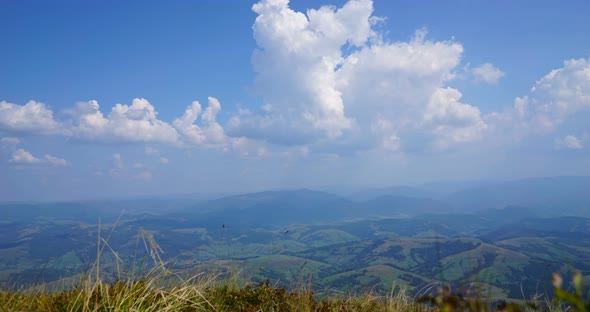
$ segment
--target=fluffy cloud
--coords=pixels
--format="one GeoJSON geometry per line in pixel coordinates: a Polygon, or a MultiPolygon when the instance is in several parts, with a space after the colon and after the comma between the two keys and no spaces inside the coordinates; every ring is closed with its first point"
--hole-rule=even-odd
{"type": "Polygon", "coordinates": [[[78,103],[76,108],[72,114],[74,117],[72,132],[74,138],[86,140],[138,142],[173,144],[178,143],[178,135],[174,128],[169,124],[161,120],[157,119],[157,113],[153,105],[144,99],[137,98],[133,100],[131,105],[116,104],[107,117],[103,116],[97,101],[91,101],[83,103],[78,103]]]}
{"type": "Polygon", "coordinates": [[[173,125],[180,135],[183,142],[189,145],[214,145],[224,143],[226,140],[224,130],[216,120],[216,116],[221,109],[221,104],[216,98],[208,97],[208,106],[203,112],[201,106],[198,101],[193,102],[191,106],[187,107],[183,115],[179,118],[173,121],[173,125]],[[196,123],[199,118],[200,118],[201,127],[196,123]]]}
{"type": "Polygon", "coordinates": [[[47,164],[55,166],[66,166],[68,162],[64,159],[47,154],[41,159],[34,156],[29,152],[21,148],[14,150],[12,156],[9,162],[20,164],[47,164]]]}
{"type": "Polygon", "coordinates": [[[490,114],[486,117],[495,128],[510,130],[518,136],[523,137],[529,134],[545,134],[553,132],[563,122],[577,114],[590,111],[590,61],[586,59],[566,60],[563,67],[552,71],[537,81],[531,89],[530,94],[515,99],[513,107],[503,112],[490,114]]]}
{"type": "Polygon", "coordinates": [[[583,146],[580,140],[576,137],[572,135],[568,135],[561,139],[556,139],[555,141],[555,145],[557,149],[564,148],[578,150],[583,148],[583,146]]]}
{"type": "Polygon", "coordinates": [[[63,115],[67,117],[61,121],[53,119],[53,112],[43,104],[33,101],[21,106],[0,101],[0,131],[5,131],[41,135],[61,135],[82,141],[111,143],[112,142],[150,143],[163,144],[182,147],[212,147],[230,144],[231,139],[226,136],[223,127],[215,120],[221,109],[221,103],[215,98],[209,96],[207,109],[202,110],[201,105],[196,101],[187,107],[183,115],[170,123],[158,119],[158,114],[154,106],[145,99],[135,98],[130,105],[116,104],[107,115],[103,114],[97,101],[79,102],[71,109],[64,110],[63,115]]]}
{"type": "Polygon", "coordinates": [[[461,92],[446,90],[445,83],[455,77],[454,69],[460,64],[463,47],[455,42],[426,40],[426,30],[419,30],[409,42],[384,43],[373,27],[376,18],[372,16],[373,8],[372,1],[350,0],[341,9],[326,5],[317,10],[308,10],[306,14],[289,9],[288,1],[268,1],[256,3],[252,8],[258,15],[253,27],[258,49],[254,51],[253,60],[257,88],[266,103],[260,110],[242,110],[230,120],[226,128],[230,135],[261,139],[274,143],[289,145],[347,145],[351,148],[382,148],[393,151],[402,150],[406,142],[417,136],[431,136],[439,147],[478,140],[486,126],[478,109],[470,105],[458,102],[461,92]]]}
{"type": "Polygon", "coordinates": [[[471,71],[476,80],[477,81],[481,81],[486,83],[493,84],[497,83],[501,78],[505,76],[505,73],[490,63],[485,63],[472,69],[471,71]]]}
{"type": "Polygon", "coordinates": [[[69,113],[74,116],[72,131],[74,138],[89,140],[158,143],[176,146],[209,146],[224,143],[227,139],[222,128],[216,120],[216,116],[221,109],[221,105],[216,98],[208,97],[208,107],[203,111],[198,100],[187,107],[183,115],[175,120],[170,124],[157,118],[157,112],[154,106],[144,99],[137,98],[133,100],[131,105],[116,104],[107,117],[103,116],[97,101],[91,101],[83,103],[78,103],[76,108],[69,113]],[[197,125],[198,119],[201,125],[197,125]]]}
{"type": "Polygon", "coordinates": [[[56,134],[64,131],[61,126],[61,124],[54,120],[52,110],[42,103],[34,101],[30,101],[24,105],[19,105],[0,100],[0,131],[4,130],[5,131],[22,133],[27,134],[56,134]]]}
{"type": "Polygon", "coordinates": [[[451,144],[469,142],[479,139],[488,126],[482,119],[481,114],[478,108],[459,102],[462,95],[458,90],[451,88],[439,88],[432,96],[424,117],[426,123],[432,125],[434,134],[438,137],[437,143],[439,147],[445,147],[451,144]]]}
{"type": "Polygon", "coordinates": [[[253,10],[259,14],[253,27],[254,36],[259,48],[254,52],[253,63],[256,74],[256,86],[270,109],[255,113],[247,112],[233,118],[229,125],[231,134],[263,139],[280,144],[295,144],[309,142],[323,137],[332,138],[341,136],[343,131],[352,127],[352,121],[345,116],[341,92],[337,87],[336,68],[341,65],[343,58],[341,48],[346,45],[357,49],[373,36],[369,19],[373,9],[371,1],[351,1],[341,8],[323,7],[318,10],[309,10],[307,15],[290,9],[287,1],[261,1],[253,6],[253,10]]]}
{"type": "MultiPolygon", "coordinates": [[[[445,82],[454,77],[453,69],[459,64],[463,49],[461,45],[453,42],[434,42],[425,39],[426,32],[420,29],[411,41],[405,42],[375,44],[352,54],[346,58],[339,72],[339,86],[343,91],[343,97],[348,114],[354,117],[360,132],[365,133],[359,137],[364,141],[370,140],[372,134],[378,144],[387,145],[391,138],[402,142],[402,146],[415,137],[431,133],[435,123],[444,119],[431,118],[430,122],[424,122],[424,117],[427,112],[436,110],[437,106],[445,103],[433,100],[445,82]]],[[[452,129],[452,124],[446,123],[446,129],[452,129]]]]}
{"type": "Polygon", "coordinates": [[[35,157],[29,152],[21,148],[19,148],[12,153],[12,157],[10,161],[14,163],[20,163],[29,164],[40,163],[41,161],[40,159],[35,157]]]}
{"type": "Polygon", "coordinates": [[[564,61],[564,67],[552,71],[536,83],[532,89],[529,103],[531,112],[535,118],[547,120],[547,127],[553,127],[562,122],[569,116],[581,111],[590,109],[590,61],[586,59],[564,61]]]}

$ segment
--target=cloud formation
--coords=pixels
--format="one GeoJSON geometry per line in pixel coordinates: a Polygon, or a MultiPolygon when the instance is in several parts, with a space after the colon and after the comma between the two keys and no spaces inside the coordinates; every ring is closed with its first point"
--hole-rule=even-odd
{"type": "Polygon", "coordinates": [[[35,157],[29,152],[21,148],[19,148],[12,153],[12,157],[10,161],[10,162],[17,163],[22,163],[29,164],[40,163],[41,161],[40,159],[35,157]]]}
{"type": "Polygon", "coordinates": [[[437,137],[437,146],[443,148],[455,143],[462,143],[474,141],[480,139],[488,126],[483,120],[479,109],[473,106],[459,102],[462,95],[458,90],[448,87],[446,88],[439,88],[432,96],[424,116],[425,122],[432,125],[432,131],[437,137]]]}
{"type": "Polygon", "coordinates": [[[0,102],[0,131],[16,134],[39,135],[60,135],[83,141],[111,143],[152,143],[188,147],[208,147],[226,144],[230,140],[225,134],[222,126],[215,120],[222,106],[216,98],[208,97],[208,107],[203,111],[200,104],[196,101],[186,109],[183,115],[170,123],[158,119],[158,113],[153,105],[144,98],[135,98],[130,105],[116,104],[106,116],[101,110],[99,103],[95,100],[77,103],[74,107],[63,111],[67,118],[60,120],[54,119],[52,110],[48,108],[42,103],[31,101],[24,105],[8,103],[4,101],[0,102]]]}
{"type": "Polygon", "coordinates": [[[23,105],[19,105],[0,100],[0,130],[25,134],[33,133],[34,134],[40,133],[45,134],[55,134],[62,133],[63,131],[61,124],[54,119],[52,110],[42,103],[34,101],[30,101],[23,105]]]}
{"type": "Polygon", "coordinates": [[[564,67],[553,70],[535,83],[529,94],[516,98],[512,107],[502,112],[490,113],[486,117],[489,123],[493,124],[494,128],[512,132],[521,138],[531,134],[542,135],[555,131],[559,125],[578,114],[590,111],[590,61],[586,59],[573,59],[564,61],[564,67]]]}
{"type": "MultiPolygon", "coordinates": [[[[264,157],[281,154],[275,148],[342,153],[376,149],[397,153],[408,153],[443,150],[492,138],[506,138],[517,141],[529,135],[553,133],[564,121],[580,112],[590,111],[590,61],[586,59],[570,60],[537,81],[529,93],[515,99],[513,104],[502,111],[483,114],[475,103],[462,102],[462,91],[450,86],[460,68],[464,47],[454,40],[430,40],[425,29],[418,29],[410,39],[390,42],[383,39],[376,26],[384,20],[373,15],[372,0],[350,0],[343,7],[325,6],[302,13],[291,9],[287,0],[263,0],[251,7],[257,15],[252,31],[257,45],[252,57],[256,91],[263,99],[263,106],[230,112],[230,118],[223,126],[216,120],[223,106],[216,98],[209,96],[206,107],[195,101],[171,121],[161,120],[155,107],[147,99],[135,98],[128,104],[118,104],[103,112],[96,100],[78,103],[56,119],[52,110],[43,103],[32,101],[21,105],[0,101],[0,133],[16,137],[23,135],[58,135],[89,142],[162,144],[178,147],[218,148],[224,152],[233,151],[244,157],[264,157]]],[[[489,62],[468,70],[475,79],[487,83],[496,83],[506,74],[489,62]]],[[[22,149],[13,158],[14,162],[39,161],[59,165],[61,160],[48,157],[37,158],[22,149]]],[[[558,142],[561,147],[583,148],[582,142],[569,134],[558,142]]],[[[153,146],[145,149],[147,156],[157,157],[161,164],[169,163],[153,146]]],[[[6,145],[11,139],[3,138],[2,144],[6,145]]]]}
{"type": "Polygon", "coordinates": [[[183,142],[189,145],[211,145],[222,144],[227,140],[223,129],[221,125],[217,123],[216,118],[217,115],[221,109],[221,104],[216,98],[208,97],[208,107],[203,111],[199,101],[194,101],[191,106],[187,107],[184,113],[181,117],[174,120],[173,125],[180,135],[183,142]],[[201,127],[196,123],[200,119],[201,127]]]}
{"type": "Polygon", "coordinates": [[[481,81],[490,84],[494,84],[498,82],[501,78],[505,76],[505,73],[490,63],[485,63],[472,69],[471,71],[476,80],[477,81],[481,81]]]}
{"type": "Polygon", "coordinates": [[[336,67],[341,66],[343,58],[341,48],[346,45],[353,49],[362,47],[367,40],[374,36],[369,19],[373,10],[372,1],[349,1],[340,9],[324,6],[317,10],[309,10],[307,15],[290,9],[287,1],[262,1],[254,5],[253,9],[258,15],[253,27],[255,39],[259,48],[254,51],[253,60],[257,89],[267,104],[262,112],[243,111],[229,122],[230,134],[266,140],[275,143],[288,145],[306,143],[322,138],[336,138],[341,136],[344,131],[353,127],[352,120],[345,116],[342,94],[337,87],[336,67]]]}
{"type": "Polygon", "coordinates": [[[133,100],[131,105],[116,104],[106,118],[102,113],[98,102],[93,100],[88,102],[78,103],[72,112],[73,118],[72,134],[74,138],[86,140],[136,142],[154,143],[175,144],[178,140],[178,135],[174,128],[169,124],[161,120],[157,119],[157,113],[153,105],[144,99],[137,98],[133,100]]]}
{"type": "Polygon", "coordinates": [[[29,152],[22,148],[18,148],[12,152],[11,158],[9,161],[13,163],[20,164],[47,164],[55,166],[65,166],[68,164],[66,160],[62,158],[57,157],[47,154],[42,158],[38,158],[34,156],[29,152]]]}
{"type": "Polygon", "coordinates": [[[568,117],[576,113],[590,109],[590,60],[584,59],[566,60],[563,67],[552,71],[544,77],[538,81],[532,89],[530,98],[524,107],[540,125],[549,128],[553,128],[564,121],[568,117]]]}
{"type": "Polygon", "coordinates": [[[344,143],[360,149],[381,147],[393,151],[403,149],[405,142],[416,136],[431,136],[431,141],[440,147],[477,140],[486,127],[477,108],[458,102],[460,91],[447,91],[445,83],[454,78],[454,70],[460,62],[463,47],[455,42],[426,40],[426,30],[419,30],[409,42],[385,43],[374,29],[380,18],[372,16],[373,4],[368,0],[351,0],[340,8],[325,6],[317,10],[308,10],[306,14],[292,10],[286,1],[269,1],[256,3],[252,9],[258,14],[253,29],[258,48],[254,53],[253,58],[257,89],[264,99],[265,105],[259,110],[242,110],[229,121],[227,130],[230,135],[247,137],[284,145],[298,145],[344,143]]]}
{"type": "Polygon", "coordinates": [[[576,137],[572,135],[566,135],[564,138],[555,140],[555,145],[557,149],[564,148],[576,150],[579,150],[583,148],[583,146],[580,140],[576,137]]]}

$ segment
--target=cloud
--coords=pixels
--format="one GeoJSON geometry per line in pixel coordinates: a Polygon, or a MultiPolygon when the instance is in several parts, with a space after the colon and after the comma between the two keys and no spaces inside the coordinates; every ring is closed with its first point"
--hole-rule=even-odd
{"type": "Polygon", "coordinates": [[[494,84],[498,82],[501,78],[505,76],[505,73],[490,63],[485,63],[472,69],[471,71],[476,80],[477,81],[481,81],[490,84],[494,84]]]}
{"type": "Polygon", "coordinates": [[[57,166],[65,166],[68,164],[66,160],[62,158],[57,157],[46,154],[44,157],[46,162],[52,165],[57,166]]]}
{"type": "Polygon", "coordinates": [[[590,109],[590,61],[586,59],[579,59],[577,60],[569,60],[564,62],[564,67],[554,70],[538,81],[532,89],[530,98],[531,112],[537,118],[542,118],[547,120],[549,128],[562,122],[569,116],[578,112],[590,109]]]}
{"type": "Polygon", "coordinates": [[[62,133],[64,130],[61,126],[61,124],[54,119],[52,110],[42,103],[34,101],[30,101],[24,105],[19,105],[0,100],[0,130],[27,134],[34,134],[49,135],[62,133]]]}
{"type": "Polygon", "coordinates": [[[254,37],[258,46],[253,55],[253,64],[256,75],[256,87],[266,103],[259,109],[242,109],[229,120],[225,130],[231,136],[241,136],[283,145],[319,145],[353,149],[384,148],[391,151],[403,150],[405,145],[419,136],[431,136],[430,142],[444,142],[445,146],[478,140],[486,126],[478,109],[468,104],[459,103],[457,98],[453,101],[436,101],[446,89],[445,83],[453,79],[463,51],[461,44],[450,41],[431,41],[426,39],[426,30],[420,29],[410,41],[389,43],[382,40],[380,34],[374,30],[373,1],[357,1],[351,0],[342,7],[324,6],[317,10],[308,10],[306,14],[289,9],[288,1],[261,1],[252,7],[258,15],[254,24],[254,37]],[[424,121],[424,115],[430,112],[432,118],[424,121]]]}
{"type": "Polygon", "coordinates": [[[216,98],[208,97],[208,107],[203,111],[198,100],[187,107],[183,115],[175,120],[170,124],[157,118],[158,114],[154,106],[145,99],[135,98],[130,105],[116,104],[107,117],[103,116],[97,101],[78,103],[74,109],[67,112],[74,117],[72,131],[74,138],[93,141],[120,142],[134,142],[157,143],[175,146],[195,147],[208,147],[220,145],[226,143],[227,138],[221,125],[215,120],[222,106],[216,98]]]}
{"type": "Polygon", "coordinates": [[[462,143],[474,141],[480,139],[483,133],[488,127],[481,116],[480,110],[473,106],[459,102],[462,95],[458,90],[448,87],[438,89],[432,96],[424,117],[426,123],[432,125],[433,133],[438,137],[437,146],[443,148],[454,143],[462,143]]]}
{"type": "MultiPolygon", "coordinates": [[[[223,128],[218,120],[222,103],[210,96],[206,107],[195,101],[185,108],[180,117],[166,121],[159,119],[157,109],[144,98],[134,98],[130,104],[118,104],[103,113],[97,101],[83,102],[59,115],[62,120],[56,120],[52,111],[45,104],[33,101],[20,105],[0,101],[0,131],[30,134],[54,134],[85,141],[105,143],[144,143],[156,146],[160,144],[185,148],[217,148],[225,152],[234,151],[241,157],[259,158],[281,154],[278,148],[342,154],[351,154],[361,150],[381,149],[390,153],[417,153],[447,149],[484,140],[519,140],[529,135],[550,133],[569,118],[590,108],[590,63],[587,59],[570,60],[537,81],[529,93],[515,99],[513,104],[502,111],[483,114],[475,104],[462,101],[462,91],[449,86],[457,75],[464,51],[462,44],[453,40],[431,40],[425,29],[418,29],[411,38],[397,41],[385,41],[375,25],[385,21],[373,15],[373,2],[369,0],[350,0],[340,7],[330,6],[298,12],[290,8],[287,0],[263,0],[251,7],[257,15],[252,31],[257,45],[252,57],[255,80],[254,89],[263,100],[259,108],[251,107],[233,112],[223,128]]],[[[489,62],[468,70],[476,80],[495,84],[506,74],[489,62]]],[[[156,157],[161,164],[169,162],[155,147],[145,147],[146,155],[156,157]]],[[[49,164],[49,158],[36,158],[49,164]]]]}
{"type": "MultiPolygon", "coordinates": [[[[445,118],[431,118],[425,123],[424,116],[436,110],[438,105],[442,105],[447,102],[434,101],[444,84],[455,77],[453,71],[460,62],[463,49],[460,44],[452,42],[435,42],[426,40],[426,32],[420,29],[409,42],[403,42],[375,44],[354,53],[346,58],[339,72],[339,86],[343,93],[343,98],[348,114],[354,117],[361,135],[357,139],[365,142],[373,141],[381,145],[391,145],[387,142],[399,142],[392,146],[416,145],[416,140],[425,142],[429,140],[416,138],[436,134],[432,130],[438,122],[445,122],[445,118]]],[[[447,129],[452,129],[453,125],[448,122],[444,124],[447,129]]]]}
{"type": "Polygon", "coordinates": [[[183,115],[173,121],[173,125],[180,135],[182,141],[185,145],[192,146],[213,146],[225,143],[227,138],[221,125],[216,121],[216,117],[221,109],[221,104],[216,98],[208,97],[208,106],[203,112],[201,105],[198,101],[194,101],[191,105],[187,107],[183,115]],[[200,127],[197,123],[200,117],[200,127]]]}
{"type": "Polygon", "coordinates": [[[341,91],[337,89],[336,69],[343,62],[341,48],[346,45],[353,48],[362,46],[368,39],[374,36],[369,20],[373,9],[371,1],[351,1],[339,9],[325,6],[317,10],[308,10],[307,15],[290,9],[287,1],[261,1],[253,6],[253,10],[258,14],[253,29],[258,48],[254,51],[253,64],[256,75],[256,88],[262,95],[269,109],[253,113],[247,111],[231,119],[228,131],[235,136],[245,135],[257,139],[261,139],[280,144],[298,144],[313,141],[322,138],[335,138],[341,136],[344,130],[349,129],[354,125],[345,115],[341,91]]]}
{"type": "Polygon", "coordinates": [[[590,111],[590,61],[586,59],[566,60],[563,67],[553,70],[535,83],[528,95],[516,98],[512,107],[503,112],[489,114],[486,117],[494,128],[512,132],[510,135],[515,135],[519,137],[524,137],[531,134],[543,135],[553,132],[557,127],[568,119],[573,118],[581,113],[590,111]]]}
{"type": "Polygon", "coordinates": [[[583,146],[580,140],[576,137],[572,135],[567,135],[562,139],[556,139],[555,141],[555,145],[557,149],[564,148],[578,150],[583,148],[583,146]]]}
{"type": "Polygon", "coordinates": [[[12,157],[10,161],[14,163],[27,164],[31,164],[40,163],[41,161],[40,159],[35,157],[29,152],[21,148],[19,148],[13,152],[12,157]]]}
{"type": "MultiPolygon", "coordinates": [[[[156,149],[152,147],[146,147],[145,150],[146,155],[156,157],[158,158],[158,162],[161,164],[168,164],[170,160],[165,157],[161,157],[160,152],[156,149]]],[[[135,168],[140,168],[145,166],[142,164],[138,164],[142,166],[140,166],[135,168]]]]}
{"type": "Polygon", "coordinates": [[[55,166],[65,166],[68,164],[66,160],[62,158],[56,157],[48,154],[44,155],[43,159],[38,158],[34,156],[29,152],[21,148],[14,150],[12,156],[9,162],[20,164],[47,164],[55,166]]]}
{"type": "Polygon", "coordinates": [[[157,112],[154,107],[147,100],[139,98],[134,98],[131,105],[116,104],[111,110],[107,118],[103,116],[97,101],[93,101],[78,103],[75,109],[69,113],[74,117],[72,128],[73,137],[78,139],[95,141],[118,142],[144,142],[169,144],[173,145],[178,143],[178,136],[174,128],[169,124],[161,120],[157,119],[157,112]]]}

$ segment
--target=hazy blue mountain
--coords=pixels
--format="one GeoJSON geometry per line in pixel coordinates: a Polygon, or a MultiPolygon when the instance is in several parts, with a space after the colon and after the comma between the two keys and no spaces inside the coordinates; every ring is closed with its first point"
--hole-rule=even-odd
{"type": "Polygon", "coordinates": [[[448,213],[452,211],[452,206],[442,201],[428,198],[419,198],[400,196],[384,195],[358,204],[367,216],[381,216],[385,217],[402,216],[414,216],[427,213],[448,213]]]}
{"type": "Polygon", "coordinates": [[[418,185],[417,187],[426,191],[432,194],[438,198],[442,198],[451,194],[468,189],[486,186],[491,185],[498,183],[497,181],[485,180],[476,180],[472,181],[438,181],[430,182],[418,185]]]}
{"type": "Polygon", "coordinates": [[[227,224],[246,226],[282,226],[297,223],[315,223],[339,220],[353,216],[356,208],[353,202],[336,195],[305,189],[291,191],[276,191],[255,193],[232,196],[205,202],[184,211],[189,214],[198,214],[202,219],[212,223],[227,224]]]}
{"type": "Polygon", "coordinates": [[[418,198],[386,195],[363,202],[357,202],[335,195],[327,193],[303,189],[292,191],[278,191],[247,194],[227,197],[202,203],[185,210],[185,213],[196,214],[202,219],[214,224],[234,224],[246,226],[281,226],[300,223],[311,224],[325,222],[334,222],[354,218],[356,219],[382,217],[414,216],[427,213],[442,213],[451,211],[451,206],[442,201],[426,198],[418,198]]]}
{"type": "Polygon", "coordinates": [[[537,211],[550,215],[571,214],[586,216],[590,216],[590,177],[559,177],[533,178],[504,182],[500,182],[483,186],[471,188],[456,192],[443,198],[460,211],[477,211],[488,209],[500,208],[511,205],[530,207],[535,207],[537,211]]]}
{"type": "Polygon", "coordinates": [[[123,213],[126,215],[136,215],[145,213],[158,214],[164,214],[180,210],[190,205],[194,205],[196,201],[184,199],[130,199],[126,200],[105,200],[85,201],[29,203],[0,203],[0,209],[4,221],[29,221],[35,219],[50,219],[55,218],[68,219],[93,223],[97,223],[99,218],[106,222],[114,221],[123,213]]]}
{"type": "Polygon", "coordinates": [[[385,196],[399,196],[419,198],[431,198],[435,197],[435,194],[424,189],[408,186],[391,186],[393,187],[375,188],[370,188],[355,192],[347,196],[346,197],[355,201],[367,201],[378,197],[385,196]]]}

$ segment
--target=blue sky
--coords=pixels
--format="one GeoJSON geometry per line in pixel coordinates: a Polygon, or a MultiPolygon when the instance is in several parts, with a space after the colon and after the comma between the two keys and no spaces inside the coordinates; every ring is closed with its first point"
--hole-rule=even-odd
{"type": "Polygon", "coordinates": [[[262,1],[112,1],[90,2],[68,1],[17,1],[1,4],[0,22],[0,200],[45,200],[117,197],[200,192],[227,192],[342,184],[369,185],[415,184],[435,180],[510,179],[533,176],[590,174],[590,40],[586,39],[590,25],[584,13],[590,10],[588,1],[571,1],[566,4],[553,1],[459,1],[451,3],[436,1],[262,1]]]}

